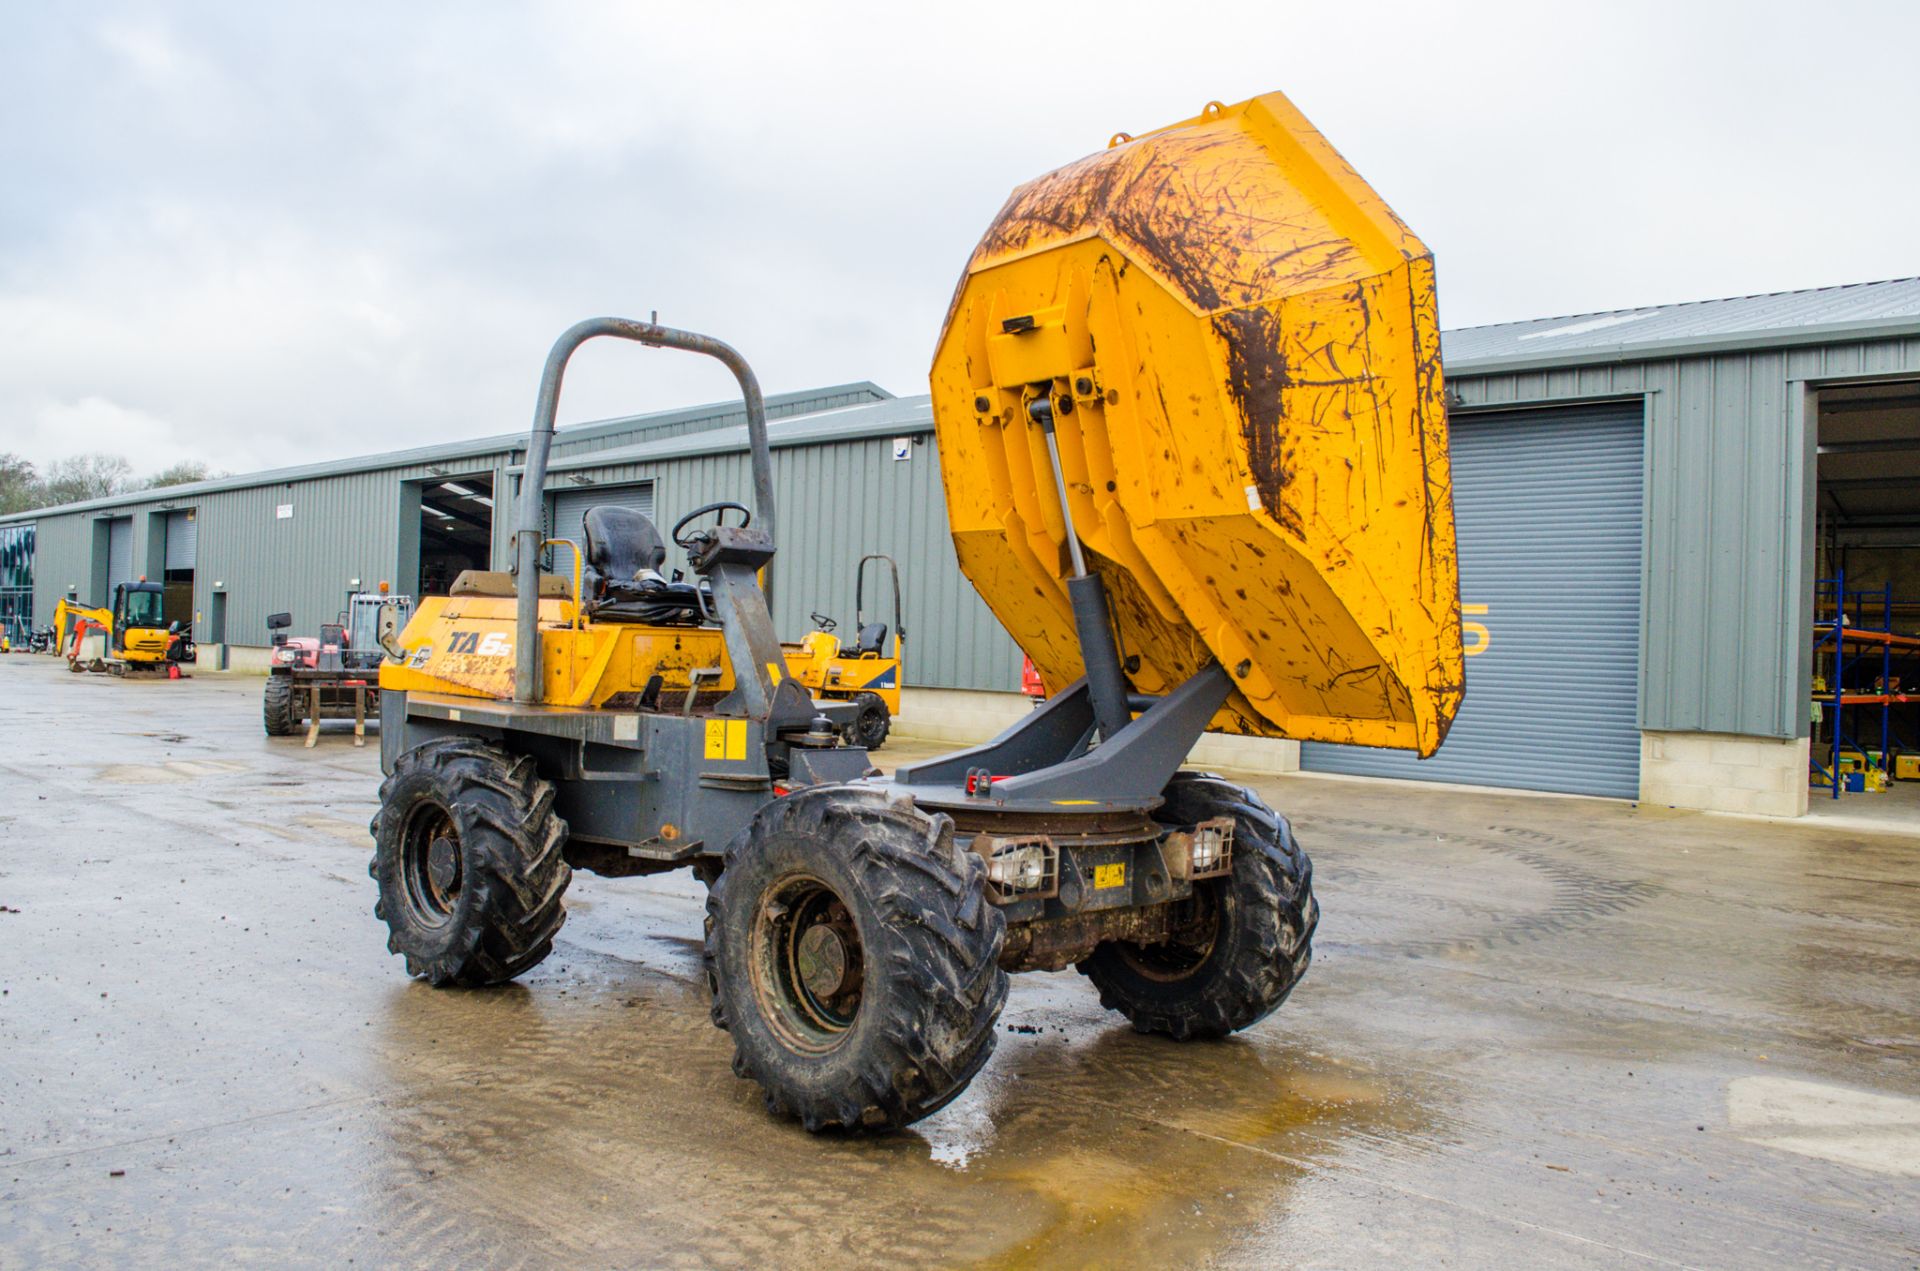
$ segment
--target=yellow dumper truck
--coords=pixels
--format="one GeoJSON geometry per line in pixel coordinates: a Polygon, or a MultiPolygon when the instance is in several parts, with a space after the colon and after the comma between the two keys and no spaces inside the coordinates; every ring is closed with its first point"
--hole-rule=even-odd
{"type": "Polygon", "coordinates": [[[718,339],[614,317],[578,323],[550,351],[537,399],[518,514],[517,569],[424,601],[380,672],[384,781],[371,866],[390,949],[433,985],[492,985],[526,972],[551,951],[572,869],[623,876],[690,867],[709,885],[704,959],[714,1022],[731,1035],[735,1072],[762,1085],[770,1109],[815,1129],[884,1130],[917,1121],[959,1095],[990,1054],[1010,972],[1075,966],[1134,1028],[1186,1040],[1244,1029],[1282,1004],[1307,970],[1318,912],[1309,861],[1285,819],[1249,790],[1181,766],[1205,729],[1434,750],[1460,703],[1463,662],[1433,262],[1422,244],[1283,96],[1227,105],[1112,145],[1015,189],[965,266],[937,346],[930,377],[948,514],[960,566],[1045,679],[1047,701],[993,741],[881,775],[847,734],[855,704],[816,695],[791,674],[760,586],[779,543],[763,399],[748,363],[718,339]],[[544,477],[563,372],[575,348],[602,337],[714,356],[736,375],[747,407],[754,490],[686,515],[667,535],[622,507],[589,511],[579,580],[539,574],[544,477]],[[698,581],[664,580],[669,542],[698,581]]]}

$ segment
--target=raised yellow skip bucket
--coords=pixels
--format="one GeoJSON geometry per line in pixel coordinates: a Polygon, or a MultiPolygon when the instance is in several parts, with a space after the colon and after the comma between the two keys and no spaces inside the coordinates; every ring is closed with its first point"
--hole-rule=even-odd
{"type": "Polygon", "coordinates": [[[1017,188],[976,249],[953,299],[930,376],[952,533],[962,569],[1055,691],[1082,673],[1068,596],[1069,554],[1042,433],[1029,419],[1028,402],[1051,397],[1073,522],[1111,598],[1123,658],[1136,692],[1164,693],[1213,660],[1230,670],[1236,689],[1213,727],[1243,733],[1434,751],[1459,707],[1463,672],[1456,554],[1432,255],[1285,97],[1274,93],[1129,139],[1017,188]]]}

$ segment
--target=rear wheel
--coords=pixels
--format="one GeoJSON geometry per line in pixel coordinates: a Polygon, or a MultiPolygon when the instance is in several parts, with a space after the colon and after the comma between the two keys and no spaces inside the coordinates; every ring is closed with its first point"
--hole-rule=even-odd
{"type": "Polygon", "coordinates": [[[267,679],[263,696],[263,724],[266,735],[275,737],[292,735],[298,726],[293,716],[291,676],[270,673],[267,679]]]}
{"type": "Polygon", "coordinates": [[[370,826],[377,847],[368,872],[380,884],[375,913],[389,925],[389,950],[404,957],[408,972],[437,986],[480,986],[504,983],[541,962],[566,918],[562,900],[571,872],[563,857],[566,823],[553,812],[554,786],[538,776],[532,761],[469,738],[430,742],[401,755],[381,791],[381,807],[370,826]]]}
{"type": "Polygon", "coordinates": [[[853,699],[860,709],[851,731],[851,741],[869,750],[876,750],[883,746],[889,734],[891,721],[890,713],[883,699],[873,692],[862,692],[853,699]]]}
{"type": "Polygon", "coordinates": [[[762,1085],[770,1112],[798,1117],[809,1130],[889,1131],[922,1119],[960,1094],[990,1055],[1009,982],[997,962],[1006,927],[999,911],[985,901],[985,866],[975,854],[955,850],[950,820],[890,803],[879,794],[827,787],[779,799],[766,806],[732,847],[709,895],[706,964],[717,1025],[729,1031],[736,1047],[735,1072],[762,1085]]]}
{"type": "Polygon", "coordinates": [[[1157,945],[1106,942],[1077,967],[1097,986],[1103,1006],[1126,1015],[1137,1032],[1165,1034],[1179,1040],[1220,1037],[1253,1024],[1281,1005],[1307,970],[1318,909],[1312,894],[1312,865],[1295,840],[1289,822],[1246,789],[1209,774],[1180,773],[1166,789],[1164,807],[1155,815],[1167,824],[1189,826],[1217,817],[1232,817],[1235,824],[1231,874],[1198,882],[1173,939],[1157,945]]]}

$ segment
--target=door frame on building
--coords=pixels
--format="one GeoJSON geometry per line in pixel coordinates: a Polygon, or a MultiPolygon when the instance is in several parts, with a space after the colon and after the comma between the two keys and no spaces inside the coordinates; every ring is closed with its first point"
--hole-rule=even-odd
{"type": "Polygon", "coordinates": [[[1814,650],[1812,637],[1816,615],[1815,586],[1819,576],[1818,550],[1820,396],[1823,390],[1885,384],[1913,385],[1920,388],[1920,374],[1910,371],[1884,371],[1835,376],[1788,378],[1788,405],[1794,416],[1790,424],[1790,435],[1797,437],[1802,448],[1800,504],[1800,585],[1797,605],[1799,638],[1793,650],[1794,664],[1790,669],[1797,689],[1797,738],[1812,739],[1813,677],[1814,650]]]}
{"type": "Polygon", "coordinates": [[[397,590],[416,596],[424,595],[421,574],[422,567],[423,497],[426,490],[448,483],[483,482],[490,487],[493,506],[490,528],[487,567],[493,569],[504,568],[503,562],[511,549],[512,504],[502,499],[503,475],[496,467],[407,478],[400,482],[399,518],[394,579],[397,590]]]}

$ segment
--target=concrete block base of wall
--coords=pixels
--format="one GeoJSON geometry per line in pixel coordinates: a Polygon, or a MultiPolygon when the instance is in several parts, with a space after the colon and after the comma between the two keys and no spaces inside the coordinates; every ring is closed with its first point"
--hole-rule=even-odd
{"type": "MultiPolygon", "coordinates": [[[[1032,712],[1032,704],[1025,694],[909,687],[904,691],[902,711],[894,726],[896,735],[917,740],[947,743],[957,748],[986,741],[1032,712]]],[[[1195,765],[1221,767],[1262,774],[1281,774],[1300,770],[1300,745],[1293,740],[1250,738],[1208,733],[1195,748],[1190,761],[1195,765]]]]}
{"type": "Polygon", "coordinates": [[[1642,802],[1692,809],[1786,817],[1804,816],[1808,809],[1809,739],[1776,739],[1704,733],[1647,731],[1642,734],[1640,793],[1642,802]]]}
{"type": "Polygon", "coordinates": [[[195,668],[207,671],[225,671],[233,673],[265,675],[270,671],[272,649],[267,647],[206,644],[196,645],[195,668]],[[224,651],[224,667],[221,659],[224,651]]]}

